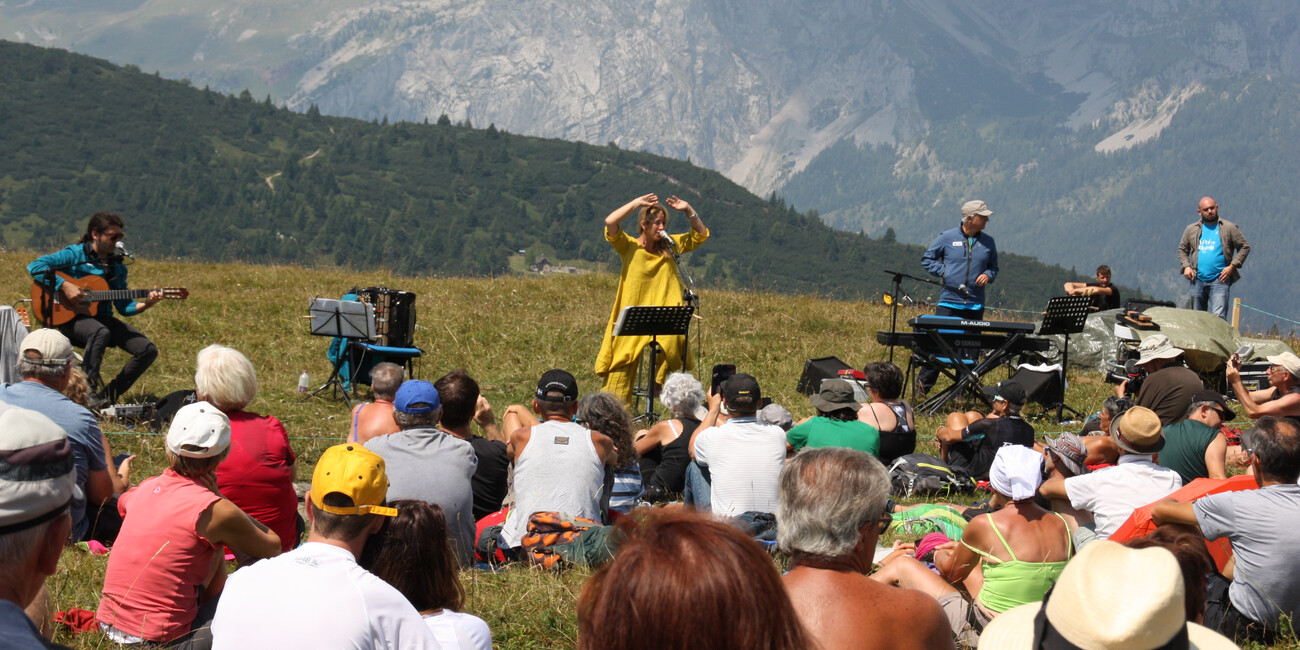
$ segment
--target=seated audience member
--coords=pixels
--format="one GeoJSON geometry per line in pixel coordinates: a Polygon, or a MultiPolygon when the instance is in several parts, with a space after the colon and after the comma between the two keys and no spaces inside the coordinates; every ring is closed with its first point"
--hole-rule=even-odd
{"type": "Polygon", "coordinates": [[[944,613],[934,600],[915,590],[890,588],[868,577],[880,534],[892,519],[885,511],[890,482],[883,466],[865,452],[843,448],[827,448],[802,451],[787,462],[780,475],[780,496],[777,512],[779,548],[791,558],[791,569],[781,578],[801,623],[819,648],[953,648],[952,633],[944,613]]]}
{"type": "Polygon", "coordinates": [[[579,401],[576,422],[589,430],[602,433],[612,440],[616,455],[612,465],[612,475],[607,482],[608,509],[624,515],[638,505],[644,491],[641,474],[636,463],[636,451],[632,439],[632,420],[622,400],[612,392],[602,391],[583,396],[579,401]]]}
{"type": "Polygon", "coordinates": [[[874,362],[866,365],[863,369],[871,402],[864,405],[858,414],[860,420],[875,427],[879,431],[880,441],[879,459],[887,466],[900,456],[914,453],[916,446],[916,434],[912,409],[901,397],[905,381],[902,371],[891,362],[874,362]]]}
{"type": "Polygon", "coordinates": [[[934,563],[942,579],[911,557],[894,557],[873,577],[878,580],[920,590],[938,599],[959,638],[968,641],[993,619],[1016,606],[1040,600],[1059,576],[1072,554],[1069,524],[1062,517],[1043,509],[1034,502],[1035,491],[1041,479],[1042,454],[1018,445],[1008,445],[999,449],[991,467],[990,481],[995,493],[992,499],[993,512],[973,517],[959,541],[940,544],[934,555],[934,563]],[[962,584],[974,600],[973,604],[966,602],[951,585],[962,584]]]}
{"type": "Polygon", "coordinates": [[[441,409],[440,396],[432,384],[422,380],[408,380],[398,389],[394,401],[394,414],[401,431],[373,438],[364,447],[383,458],[389,483],[387,495],[394,500],[413,499],[439,505],[447,515],[452,548],[462,566],[467,566],[473,559],[476,521],[473,516],[473,498],[472,479],[477,467],[477,459],[469,443],[436,428],[441,409]]]}
{"type": "Polygon", "coordinates": [[[1143,537],[1131,540],[1124,545],[1135,549],[1155,547],[1163,548],[1171,552],[1179,563],[1185,587],[1185,612],[1188,621],[1203,624],[1206,601],[1206,594],[1209,576],[1217,571],[1216,565],[1206,546],[1205,541],[1195,526],[1179,524],[1165,524],[1143,537]]]}
{"type": "Polygon", "coordinates": [[[101,628],[112,640],[122,644],[151,643],[207,647],[212,637],[208,628],[227,576],[221,544],[255,558],[270,558],[281,553],[281,543],[276,534],[218,494],[216,470],[229,451],[230,429],[229,419],[213,405],[201,401],[179,408],[166,435],[167,468],[161,475],[142,482],[118,501],[124,517],[121,531],[109,557],[97,617],[101,628]]]}
{"type": "MultiPolygon", "coordinates": [[[[579,391],[576,379],[566,370],[552,369],[543,374],[536,387],[531,409],[542,418],[538,424],[527,424],[510,432],[507,449],[514,466],[515,506],[509,510],[500,534],[501,549],[517,549],[532,514],[541,511],[559,511],[574,516],[601,521],[601,500],[606,467],[616,461],[617,452],[611,439],[599,431],[590,431],[572,421],[577,409],[579,391]]],[[[512,406],[508,411],[520,411],[512,406]]]]}
{"type": "Polygon", "coordinates": [[[478,617],[457,611],[463,606],[465,594],[458,577],[458,568],[454,554],[448,544],[447,521],[441,508],[437,505],[415,500],[398,500],[388,504],[399,513],[386,524],[379,534],[371,536],[366,542],[360,565],[395,588],[420,614],[443,650],[492,650],[492,636],[488,625],[478,617]]]}
{"type": "Polygon", "coordinates": [[[1063,288],[1069,296],[1084,295],[1091,297],[1091,307],[1097,310],[1119,309],[1122,304],[1119,289],[1111,284],[1111,269],[1105,265],[1100,265],[1096,271],[1096,282],[1066,282],[1063,288]]]}
{"type": "Polygon", "coordinates": [[[2,405],[0,409],[0,454],[5,460],[5,471],[0,473],[0,648],[65,648],[47,642],[36,623],[52,625],[44,584],[47,577],[55,573],[72,524],[69,512],[76,489],[76,455],[64,431],[47,416],[31,410],[2,405]]]}
{"type": "Polygon", "coordinates": [[[814,646],[792,607],[771,557],[736,527],[700,513],[681,510],[648,514],[637,526],[632,518],[621,519],[630,531],[613,560],[589,579],[578,600],[579,650],[623,650],[627,648],[738,650],[804,650],[814,646]]]}
{"type": "Polygon", "coordinates": [[[1179,422],[1163,427],[1165,445],[1157,457],[1157,465],[1178,471],[1184,485],[1198,478],[1225,479],[1227,439],[1218,427],[1236,417],[1221,394],[1211,390],[1203,390],[1194,394],[1186,418],[1179,422]]]}
{"type": "Polygon", "coordinates": [[[1134,405],[1129,398],[1111,395],[1104,400],[1102,407],[1098,413],[1098,417],[1087,421],[1080,433],[1081,436],[1091,436],[1108,437],[1110,423],[1134,405]]]}
{"type": "MultiPolygon", "coordinates": [[[[1147,375],[1143,381],[1134,401],[1135,405],[1145,407],[1156,412],[1160,419],[1162,426],[1174,423],[1184,418],[1190,405],[1192,394],[1205,388],[1199,376],[1185,365],[1182,350],[1174,346],[1165,335],[1157,334],[1144,338],[1138,348],[1139,357],[1137,363],[1147,375]]],[[[1126,381],[1115,387],[1115,396],[1124,397],[1127,386],[1126,381]]]]}
{"type": "Polygon", "coordinates": [[[305,509],[311,524],[308,540],[296,549],[271,560],[244,567],[232,574],[212,625],[214,650],[245,650],[252,648],[411,648],[438,650],[442,648],[414,606],[395,588],[361,567],[357,562],[369,538],[380,531],[387,517],[397,517],[398,511],[385,505],[388,482],[383,459],[359,445],[347,443],[328,448],[315,467],[305,509]]]}
{"type": "MultiPolygon", "coordinates": [[[[757,411],[755,415],[756,421],[761,424],[777,426],[787,433],[794,426],[792,414],[784,407],[779,404],[771,403],[757,411]]],[[[721,415],[718,424],[725,422],[721,415]]]]}
{"type": "Polygon", "coordinates": [[[295,456],[284,427],[278,419],[243,410],[256,396],[258,385],[254,367],[245,355],[229,347],[211,345],[198,352],[195,379],[197,399],[212,404],[229,418],[231,433],[229,453],[217,468],[217,484],[221,494],[247,514],[268,527],[280,538],[282,552],[290,550],[299,544],[297,495],[293,485],[295,456]]]}
{"type": "Polygon", "coordinates": [[[56,329],[36,329],[19,343],[17,369],[23,381],[0,386],[0,403],[38,412],[52,420],[65,432],[74,453],[77,472],[77,488],[70,509],[73,525],[68,541],[75,542],[90,538],[111,542],[111,535],[99,534],[110,531],[90,528],[91,522],[103,504],[111,504],[113,498],[128,489],[129,462],[124,462],[122,467],[115,467],[109,442],[101,430],[94,415],[62,394],[73,376],[74,349],[67,338],[56,329]]]}
{"type": "Polygon", "coordinates": [[[1269,388],[1252,391],[1246,391],[1240,375],[1240,360],[1235,357],[1227,364],[1226,377],[1243,409],[1246,416],[1252,419],[1268,416],[1300,418],[1300,358],[1289,351],[1279,355],[1265,357],[1270,366],[1267,368],[1269,388]]]}
{"type": "Polygon", "coordinates": [[[778,497],[778,478],[786,456],[786,433],[776,426],[759,424],[754,416],[761,403],[761,390],[755,378],[745,373],[737,373],[721,384],[718,394],[709,396],[709,411],[689,443],[689,449],[696,468],[688,468],[687,486],[688,502],[702,510],[710,510],[723,516],[734,517],[747,512],[775,513],[778,497]],[[713,426],[724,407],[730,415],[725,423],[713,426]],[[703,477],[703,469],[709,470],[710,477],[703,477]]]}
{"type": "Polygon", "coordinates": [[[393,410],[393,402],[396,392],[404,381],[405,371],[402,366],[388,361],[374,365],[370,372],[371,385],[373,402],[359,404],[352,410],[352,425],[349,440],[363,444],[376,437],[397,432],[401,429],[396,422],[393,410]]]}
{"type": "Polygon", "coordinates": [[[935,564],[944,578],[954,584],[966,580],[979,565],[983,578],[967,584],[967,590],[975,600],[975,618],[982,625],[997,615],[1019,605],[1040,600],[1058,577],[1072,554],[1071,532],[1066,519],[1041,507],[1034,501],[1042,478],[1042,454],[1020,445],[1008,445],[998,449],[990,470],[990,484],[1001,507],[971,520],[958,543],[947,544],[935,553],[935,564]]]}
{"type": "Polygon", "coordinates": [[[971,476],[979,480],[986,479],[996,450],[1006,444],[1014,444],[1033,448],[1035,443],[1034,429],[1019,414],[1027,399],[1023,387],[1015,381],[1006,380],[997,384],[994,398],[994,411],[987,417],[971,417],[979,414],[951,413],[946,423],[937,429],[936,438],[940,444],[941,459],[951,467],[964,470],[971,476]]]}
{"type": "Polygon", "coordinates": [[[864,406],[855,400],[852,384],[842,379],[831,379],[823,382],[819,392],[810,398],[811,405],[818,410],[818,415],[790,429],[786,434],[787,448],[795,452],[803,448],[842,447],[856,449],[878,457],[880,446],[879,432],[874,426],[858,420],[858,412],[864,406]]]}
{"type": "Polygon", "coordinates": [[[464,370],[454,370],[433,382],[443,407],[439,423],[440,428],[453,436],[469,443],[474,450],[478,463],[472,479],[473,503],[473,518],[477,520],[499,510],[508,493],[509,459],[490,403],[481,395],[479,384],[464,370]],[[471,423],[478,424],[485,435],[479,436],[472,432],[471,423]]]}
{"type": "Polygon", "coordinates": [[[1062,573],[1058,582],[1044,601],[1026,604],[1003,613],[992,621],[981,636],[980,647],[995,649],[1044,648],[1124,648],[1130,650],[1152,650],[1182,648],[1205,650],[1234,650],[1235,644],[1209,629],[1185,618],[1185,589],[1178,560],[1164,548],[1132,549],[1110,541],[1099,541],[1080,551],[1062,573]]]}
{"type": "Polygon", "coordinates": [[[1300,529],[1300,438],[1295,424],[1288,420],[1265,416],[1243,435],[1243,442],[1259,489],[1212,494],[1188,503],[1166,501],[1156,504],[1152,514],[1157,523],[1180,523],[1198,526],[1205,538],[1211,540],[1227,537],[1233,550],[1234,563],[1229,584],[1225,578],[1215,575],[1210,577],[1210,597],[1205,619],[1207,625],[1239,640],[1270,644],[1284,622],[1295,621],[1300,612],[1300,565],[1294,561],[1295,531],[1300,529]]]}
{"type": "Polygon", "coordinates": [[[640,457],[640,467],[646,491],[644,499],[653,502],[663,501],[683,491],[687,465],[691,462],[688,449],[689,440],[701,421],[695,416],[706,400],[701,382],[688,373],[673,373],[668,376],[661,389],[659,400],[672,416],[637,434],[635,441],[636,450],[640,457]]]}
{"type": "Polygon", "coordinates": [[[1152,456],[1163,448],[1165,443],[1158,416],[1151,410],[1144,407],[1133,407],[1112,424],[1110,435],[1122,452],[1115,466],[1064,479],[1054,478],[1043,483],[1038,492],[1046,498],[1062,503],[1068,500],[1070,511],[1066,513],[1075,518],[1079,525],[1074,534],[1075,547],[1080,550],[1094,539],[1109,537],[1128,519],[1136,508],[1155,502],[1182,487],[1182,481],[1177,472],[1154,464],[1152,456]]]}
{"type": "Polygon", "coordinates": [[[1090,473],[1086,462],[1088,451],[1083,438],[1071,433],[1064,433],[1053,439],[1049,439],[1044,446],[1044,459],[1047,479],[1056,478],[1065,478],[1090,473]]]}

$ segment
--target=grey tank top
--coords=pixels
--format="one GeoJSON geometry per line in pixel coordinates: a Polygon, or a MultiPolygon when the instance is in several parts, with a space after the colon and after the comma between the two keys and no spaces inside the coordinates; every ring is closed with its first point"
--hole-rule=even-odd
{"type": "Polygon", "coordinates": [[[591,432],[576,423],[550,420],[534,426],[527,444],[515,462],[514,473],[515,507],[509,511],[501,532],[501,540],[508,549],[518,547],[532,513],[540,511],[558,511],[573,516],[599,520],[605,470],[591,439],[591,432]]]}

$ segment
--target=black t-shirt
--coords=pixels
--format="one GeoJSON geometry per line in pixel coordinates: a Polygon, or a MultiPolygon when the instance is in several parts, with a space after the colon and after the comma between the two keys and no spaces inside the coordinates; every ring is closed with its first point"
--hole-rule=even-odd
{"type": "Polygon", "coordinates": [[[510,462],[508,457],[506,444],[500,441],[489,440],[480,436],[475,436],[469,440],[478,460],[477,468],[472,478],[473,504],[473,516],[477,520],[500,509],[508,491],[508,470],[510,462]]]}
{"type": "MultiPolygon", "coordinates": [[[[1119,289],[1113,283],[1108,287],[1112,290],[1110,295],[1100,294],[1091,296],[1091,305],[1100,310],[1117,309],[1121,307],[1121,301],[1119,289]]],[[[1090,282],[1085,284],[1088,287],[1103,287],[1099,282],[1090,282]]]]}
{"type": "Polygon", "coordinates": [[[991,464],[997,449],[1006,444],[1016,444],[1032,448],[1035,442],[1033,427],[1019,416],[1009,415],[998,418],[984,418],[973,423],[963,430],[963,441],[950,445],[948,453],[948,463],[950,467],[963,469],[976,479],[987,479],[991,464]]]}

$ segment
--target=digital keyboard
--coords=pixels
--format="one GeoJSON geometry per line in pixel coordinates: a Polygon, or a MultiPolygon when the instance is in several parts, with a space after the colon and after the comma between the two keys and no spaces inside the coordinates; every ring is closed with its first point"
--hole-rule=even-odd
{"type": "Polygon", "coordinates": [[[964,332],[987,332],[1032,334],[1036,327],[1034,323],[972,320],[948,316],[922,315],[909,320],[908,324],[916,330],[958,330],[964,332]]]}
{"type": "MultiPolygon", "coordinates": [[[[878,331],[877,340],[880,345],[906,347],[920,354],[935,354],[943,351],[927,332],[898,332],[878,331]]],[[[954,349],[968,348],[972,349],[989,350],[998,348],[1007,342],[1008,336],[999,334],[961,333],[959,334],[942,334],[943,338],[954,349]]],[[[1012,344],[1009,354],[1019,354],[1033,352],[1045,352],[1051,349],[1050,339],[1021,337],[1012,344]]]]}

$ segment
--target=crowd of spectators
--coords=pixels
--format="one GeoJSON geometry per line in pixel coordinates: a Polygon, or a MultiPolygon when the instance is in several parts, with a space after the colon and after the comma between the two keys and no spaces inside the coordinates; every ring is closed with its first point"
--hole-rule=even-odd
{"type": "MultiPolygon", "coordinates": [[[[167,469],[129,489],[129,462],[115,463],[93,416],[61,393],[72,385],[72,348],[59,333],[44,329],[21,344],[22,384],[0,387],[0,576],[0,640],[42,638],[44,579],[56,566],[63,542],[92,538],[100,509],[120,516],[95,615],[96,627],[117,644],[193,648],[253,646],[491,648],[492,634],[485,621],[467,613],[459,572],[470,566],[553,557],[583,563],[555,547],[601,530],[609,552],[579,598],[580,648],[1033,647],[1217,647],[1232,639],[1271,643],[1300,609],[1300,571],[1288,561],[1289,524],[1300,524],[1300,435],[1293,420],[1265,415],[1242,437],[1241,461],[1255,488],[1184,499],[1180,488],[1199,480],[1224,482],[1232,467],[1222,426],[1237,415],[1220,393],[1170,390],[1151,408],[1118,397],[1105,400],[1096,427],[1041,440],[1023,417],[1025,389],[1012,380],[994,387],[991,413],[953,413],[935,433],[942,464],[980,481],[991,498],[965,512],[960,536],[883,542],[898,511],[886,462],[914,453],[918,439],[911,408],[900,396],[904,376],[893,364],[870,364],[865,385],[828,379],[809,397],[815,416],[795,425],[788,411],[765,400],[758,378],[739,372],[709,392],[688,373],[669,375],[661,395],[670,418],[639,431],[622,399],[609,392],[582,393],[574,375],[557,368],[541,375],[530,403],[506,407],[500,422],[472,376],[458,369],[431,383],[377,366],[374,402],[357,408],[345,441],[322,454],[300,508],[293,482],[296,457],[280,420],[245,410],[258,393],[255,366],[239,351],[216,344],[201,350],[195,364],[196,402],[178,410],[164,437],[167,469]],[[1120,530],[1145,507],[1154,533],[1124,537],[1120,530]],[[1206,542],[1226,538],[1234,560],[1225,565],[1207,551],[1206,542]],[[543,514],[570,529],[539,535],[543,514]],[[782,576],[772,556],[777,550],[790,564],[782,576]]],[[[1289,396],[1290,359],[1280,358],[1275,400],[1289,396]]],[[[1159,341],[1142,350],[1149,362],[1176,359],[1159,341]]]]}

